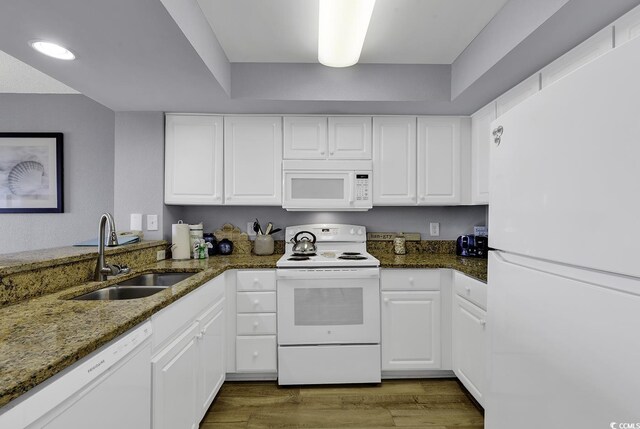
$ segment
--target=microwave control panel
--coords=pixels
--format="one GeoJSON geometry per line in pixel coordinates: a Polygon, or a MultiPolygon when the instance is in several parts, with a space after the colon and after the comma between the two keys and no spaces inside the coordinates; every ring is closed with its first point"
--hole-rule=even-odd
{"type": "Polygon", "coordinates": [[[356,182],[355,186],[356,190],[356,201],[368,201],[370,197],[370,173],[356,173],[356,182]]]}

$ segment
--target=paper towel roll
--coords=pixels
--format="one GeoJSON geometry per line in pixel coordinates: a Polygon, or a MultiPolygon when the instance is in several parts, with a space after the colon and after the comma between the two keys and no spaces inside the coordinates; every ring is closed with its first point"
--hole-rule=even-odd
{"type": "Polygon", "coordinates": [[[184,224],[181,220],[176,224],[172,224],[172,259],[189,259],[191,255],[189,231],[189,224],[184,224]]]}

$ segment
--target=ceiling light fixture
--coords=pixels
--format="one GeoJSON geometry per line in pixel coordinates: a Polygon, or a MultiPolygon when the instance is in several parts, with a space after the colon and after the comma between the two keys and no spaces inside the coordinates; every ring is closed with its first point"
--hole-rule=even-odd
{"type": "Polygon", "coordinates": [[[319,0],[319,32],[318,59],[321,64],[331,67],[347,67],[356,64],[359,59],[375,3],[375,0],[319,0]]]}
{"type": "Polygon", "coordinates": [[[71,51],[64,47],[54,43],[40,40],[35,40],[30,42],[31,47],[37,51],[45,55],[55,58],[63,60],[74,60],[76,57],[71,51]]]}

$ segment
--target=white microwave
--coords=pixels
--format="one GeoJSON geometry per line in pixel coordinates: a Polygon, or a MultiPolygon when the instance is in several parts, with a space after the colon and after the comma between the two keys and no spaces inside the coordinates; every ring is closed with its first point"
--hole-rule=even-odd
{"type": "Polygon", "coordinates": [[[283,163],[283,208],[292,211],[365,211],[372,208],[372,162],[360,160],[286,160],[283,163]]]}

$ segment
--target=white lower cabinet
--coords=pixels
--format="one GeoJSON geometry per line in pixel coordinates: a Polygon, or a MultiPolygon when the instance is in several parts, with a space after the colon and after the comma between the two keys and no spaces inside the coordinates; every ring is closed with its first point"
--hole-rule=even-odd
{"type": "Polygon", "coordinates": [[[225,289],[224,276],[219,276],[152,317],[155,343],[161,349],[152,356],[151,364],[152,380],[152,425],[153,429],[197,428],[200,422],[224,381],[226,372],[225,359],[226,355],[225,340],[226,333],[225,312],[225,289]],[[175,325],[183,327],[176,330],[175,325]],[[180,325],[186,319],[186,324],[180,325]]]}
{"type": "Polygon", "coordinates": [[[441,369],[441,270],[417,269],[383,269],[381,274],[381,337],[382,371],[413,371],[441,369]]]}
{"type": "Polygon", "coordinates": [[[481,405],[484,405],[484,397],[486,382],[486,369],[488,352],[487,345],[486,321],[487,317],[486,306],[486,284],[473,279],[456,272],[454,276],[455,286],[453,317],[453,371],[463,384],[481,405]]]}

